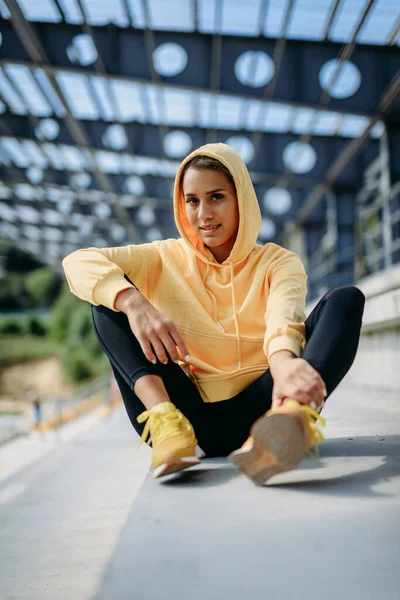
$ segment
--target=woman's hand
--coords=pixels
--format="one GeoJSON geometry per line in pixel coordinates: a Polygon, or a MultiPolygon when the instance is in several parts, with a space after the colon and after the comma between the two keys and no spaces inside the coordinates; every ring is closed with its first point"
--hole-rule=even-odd
{"type": "Polygon", "coordinates": [[[132,287],[119,293],[115,302],[115,307],[126,314],[132,331],[139,343],[146,358],[151,362],[156,363],[156,356],[163,365],[168,362],[167,352],[175,363],[180,357],[178,351],[178,347],[186,362],[190,359],[188,350],[184,339],[171,319],[159,311],[137,290],[132,287]]]}
{"type": "Polygon", "coordinates": [[[272,409],[280,406],[286,398],[290,398],[316,409],[322,404],[326,395],[326,387],[324,382],[316,370],[304,359],[295,357],[291,352],[285,351],[281,351],[274,354],[270,357],[270,368],[274,383],[272,398],[272,409]]]}

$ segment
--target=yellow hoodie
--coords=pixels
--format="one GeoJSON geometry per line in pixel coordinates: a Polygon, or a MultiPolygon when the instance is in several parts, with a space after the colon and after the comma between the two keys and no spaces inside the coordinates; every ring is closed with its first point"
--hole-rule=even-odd
{"type": "Polygon", "coordinates": [[[190,154],[182,163],[176,176],[174,192],[174,215],[181,238],[115,248],[91,248],[75,251],[62,261],[71,292],[94,305],[103,305],[115,311],[116,294],[132,286],[124,278],[125,273],[146,298],[159,310],[171,318],[185,339],[190,355],[190,372],[183,360],[179,364],[193,380],[205,402],[215,402],[231,398],[249,385],[268,368],[270,355],[280,350],[289,350],[298,356],[305,344],[304,334],[306,283],[307,276],[297,255],[275,244],[256,245],[261,223],[261,216],[257,199],[247,168],[235,150],[228,145],[217,143],[203,146],[190,154]],[[195,155],[205,155],[217,159],[228,168],[235,182],[239,211],[239,227],[236,241],[229,257],[221,265],[205,246],[187,220],[184,201],[179,184],[182,167],[195,155]]]}

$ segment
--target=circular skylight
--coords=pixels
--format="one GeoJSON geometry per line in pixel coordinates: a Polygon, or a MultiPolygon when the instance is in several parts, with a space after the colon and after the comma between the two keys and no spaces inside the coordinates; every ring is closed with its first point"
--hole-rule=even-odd
{"type": "Polygon", "coordinates": [[[260,51],[245,51],[236,61],[234,69],[237,79],[244,85],[250,86],[255,88],[263,86],[270,82],[274,75],[275,71],[275,66],[270,56],[264,52],[260,51]]]}
{"type": "Polygon", "coordinates": [[[130,208],[134,207],[138,205],[138,201],[137,197],[132,195],[125,194],[120,197],[120,201],[123,207],[130,208]]]}
{"type": "Polygon", "coordinates": [[[98,56],[96,48],[90,35],[86,34],[78,34],[73,39],[71,43],[67,48],[67,55],[70,61],[81,65],[82,66],[87,66],[95,62],[98,56]]]}
{"type": "Polygon", "coordinates": [[[19,219],[25,223],[37,224],[41,222],[41,217],[39,212],[31,206],[19,205],[17,208],[17,212],[19,219]]]}
{"type": "Polygon", "coordinates": [[[90,174],[85,172],[80,172],[82,173],[77,173],[70,176],[70,185],[75,188],[87,188],[91,185],[92,178],[90,174]]]}
{"type": "Polygon", "coordinates": [[[52,140],[56,139],[59,134],[60,128],[58,123],[56,120],[49,118],[40,121],[39,125],[36,127],[35,132],[36,137],[41,140],[45,139],[48,140],[52,140]]]}
{"type": "Polygon", "coordinates": [[[317,158],[315,150],[310,144],[301,142],[293,142],[288,144],[283,152],[283,159],[285,166],[294,173],[303,174],[312,170],[316,164],[317,158]]]}
{"type": "Polygon", "coordinates": [[[147,205],[139,207],[136,213],[136,218],[140,225],[150,227],[155,224],[155,214],[153,208],[147,205]]]}
{"type": "Polygon", "coordinates": [[[99,219],[103,220],[108,219],[111,215],[112,211],[110,205],[109,205],[105,203],[98,203],[100,204],[96,204],[94,208],[94,212],[99,219]]]}
{"type": "Polygon", "coordinates": [[[111,235],[114,239],[118,241],[122,241],[124,240],[126,236],[126,232],[125,228],[121,225],[117,223],[116,223],[111,226],[110,231],[111,235]]]}
{"type": "Polygon", "coordinates": [[[41,169],[37,167],[33,166],[29,168],[28,168],[26,172],[26,176],[31,183],[34,184],[39,184],[43,179],[44,174],[42,169],[41,169]]]}
{"type": "Polygon", "coordinates": [[[80,236],[78,232],[73,230],[71,230],[65,233],[65,239],[68,243],[79,244],[81,240],[80,236]]]}
{"type": "Polygon", "coordinates": [[[60,229],[48,227],[46,227],[42,232],[42,236],[48,241],[57,242],[62,241],[63,237],[63,233],[60,229]]]}
{"type": "Polygon", "coordinates": [[[171,77],[178,75],[185,69],[188,61],[188,56],[186,50],[180,45],[176,43],[163,43],[156,48],[153,53],[153,64],[156,71],[162,76],[171,77]]]}
{"type": "Polygon", "coordinates": [[[85,220],[79,227],[79,231],[82,236],[88,236],[92,234],[93,230],[93,223],[89,221],[85,220]]]}
{"type": "MultiPolygon", "coordinates": [[[[133,175],[132,175],[125,180],[125,188],[127,192],[135,196],[139,196],[143,195],[145,190],[143,182],[141,178],[137,176],[133,175]]],[[[126,204],[123,205],[126,206],[126,204]]]]}
{"type": "Polygon", "coordinates": [[[9,222],[18,220],[13,209],[6,204],[2,203],[0,203],[0,217],[5,220],[9,222]]]}
{"type": "Polygon", "coordinates": [[[343,61],[341,68],[339,59],[332,59],[325,63],[321,68],[319,74],[319,80],[321,88],[329,90],[330,95],[334,98],[342,99],[350,97],[356,93],[360,86],[361,82],[361,74],[357,66],[352,61],[343,61]],[[336,74],[338,69],[340,70],[339,74],[336,78],[336,74]],[[330,87],[332,81],[335,81],[331,88],[330,87]]]}
{"type": "Polygon", "coordinates": [[[162,237],[162,233],[159,228],[155,227],[151,227],[146,233],[146,240],[150,243],[154,241],[161,240],[163,236],[162,237]]]}
{"type": "Polygon", "coordinates": [[[103,145],[108,148],[114,150],[123,150],[127,146],[128,142],[125,130],[123,126],[119,124],[114,124],[109,126],[103,135],[102,138],[103,145]]]}
{"type": "Polygon", "coordinates": [[[42,233],[40,228],[33,225],[25,225],[23,228],[23,234],[28,238],[34,240],[40,240],[42,233]]]}
{"type": "Polygon", "coordinates": [[[263,198],[263,203],[266,210],[273,214],[277,215],[281,215],[287,213],[290,209],[292,204],[292,200],[291,195],[288,190],[283,188],[273,187],[266,191],[263,198]]]}
{"type": "Polygon", "coordinates": [[[192,144],[192,139],[186,132],[182,131],[172,131],[165,135],[163,142],[164,146],[164,150],[167,155],[172,158],[180,158],[188,154],[191,148],[192,144]]]}
{"type": "Polygon", "coordinates": [[[52,209],[45,209],[42,213],[42,217],[45,223],[51,225],[62,225],[65,220],[63,216],[61,215],[59,211],[52,209]]]}
{"type": "Polygon", "coordinates": [[[233,147],[238,153],[246,164],[250,162],[253,158],[255,152],[253,143],[245,136],[232,136],[227,139],[225,143],[233,147]]]}
{"type": "Polygon", "coordinates": [[[270,239],[274,237],[276,232],[276,228],[275,224],[272,220],[267,218],[263,218],[261,224],[259,236],[262,240],[266,240],[270,239]]]}
{"type": "Polygon", "coordinates": [[[72,207],[72,201],[68,198],[62,198],[57,204],[58,209],[62,214],[67,215],[71,213],[72,207]]]}

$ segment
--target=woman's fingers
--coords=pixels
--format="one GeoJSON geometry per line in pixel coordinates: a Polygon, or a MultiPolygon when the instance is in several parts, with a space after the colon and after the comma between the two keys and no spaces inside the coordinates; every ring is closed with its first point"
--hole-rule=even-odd
{"type": "MultiPolygon", "coordinates": [[[[187,360],[189,359],[189,352],[183,337],[182,336],[179,332],[175,325],[174,325],[170,332],[170,334],[176,347],[178,347],[180,351],[182,356],[187,360]]],[[[176,358],[172,359],[176,361],[179,357],[177,353],[176,358]]]]}
{"type": "Polygon", "coordinates": [[[151,344],[158,359],[162,364],[167,364],[168,360],[168,358],[166,348],[160,338],[156,336],[153,336],[150,340],[151,344]]]}
{"type": "Polygon", "coordinates": [[[174,363],[179,359],[178,347],[184,357],[189,355],[187,347],[182,337],[176,329],[176,331],[167,331],[162,334],[156,334],[149,338],[155,353],[160,362],[167,364],[169,356],[174,363]]]}
{"type": "Polygon", "coordinates": [[[140,345],[144,355],[149,361],[155,363],[156,361],[156,357],[152,348],[150,344],[150,342],[148,338],[141,338],[137,337],[138,341],[140,345]]]}

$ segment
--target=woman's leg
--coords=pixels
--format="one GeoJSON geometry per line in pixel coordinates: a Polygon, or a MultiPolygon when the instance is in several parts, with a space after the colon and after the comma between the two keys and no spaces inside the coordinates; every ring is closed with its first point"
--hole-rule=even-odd
{"type": "Polygon", "coordinates": [[[365,298],[362,292],[354,286],[348,286],[334,289],[326,293],[313,310],[306,321],[306,344],[302,357],[316,369],[326,384],[327,391],[329,396],[341,381],[350,368],[355,358],[359,342],[365,298]]]}
{"type": "MultiPolygon", "coordinates": [[[[306,345],[302,355],[320,374],[326,385],[328,397],[337,386],[350,368],[355,358],[359,340],[365,297],[358,288],[352,286],[334,289],[323,296],[306,320],[306,345]]],[[[247,438],[252,424],[267,411],[271,408],[273,380],[269,369],[240,394],[229,400],[209,405],[210,423],[224,433],[219,446],[215,442],[214,451],[218,454],[226,454],[240,447],[247,438]]],[[[212,439],[218,440],[215,434],[212,439]]]]}
{"type": "Polygon", "coordinates": [[[92,314],[96,336],[111,365],[124,402],[125,407],[130,420],[137,433],[141,436],[144,426],[136,421],[137,417],[145,408],[142,402],[134,390],[150,375],[155,378],[159,378],[160,383],[167,393],[166,401],[170,400],[179,408],[192,424],[201,447],[206,453],[207,441],[207,435],[206,421],[204,417],[204,403],[195,386],[179,366],[170,360],[165,366],[159,362],[154,365],[145,357],[138,341],[132,333],[126,315],[120,312],[116,312],[102,306],[92,306],[92,314]]]}

